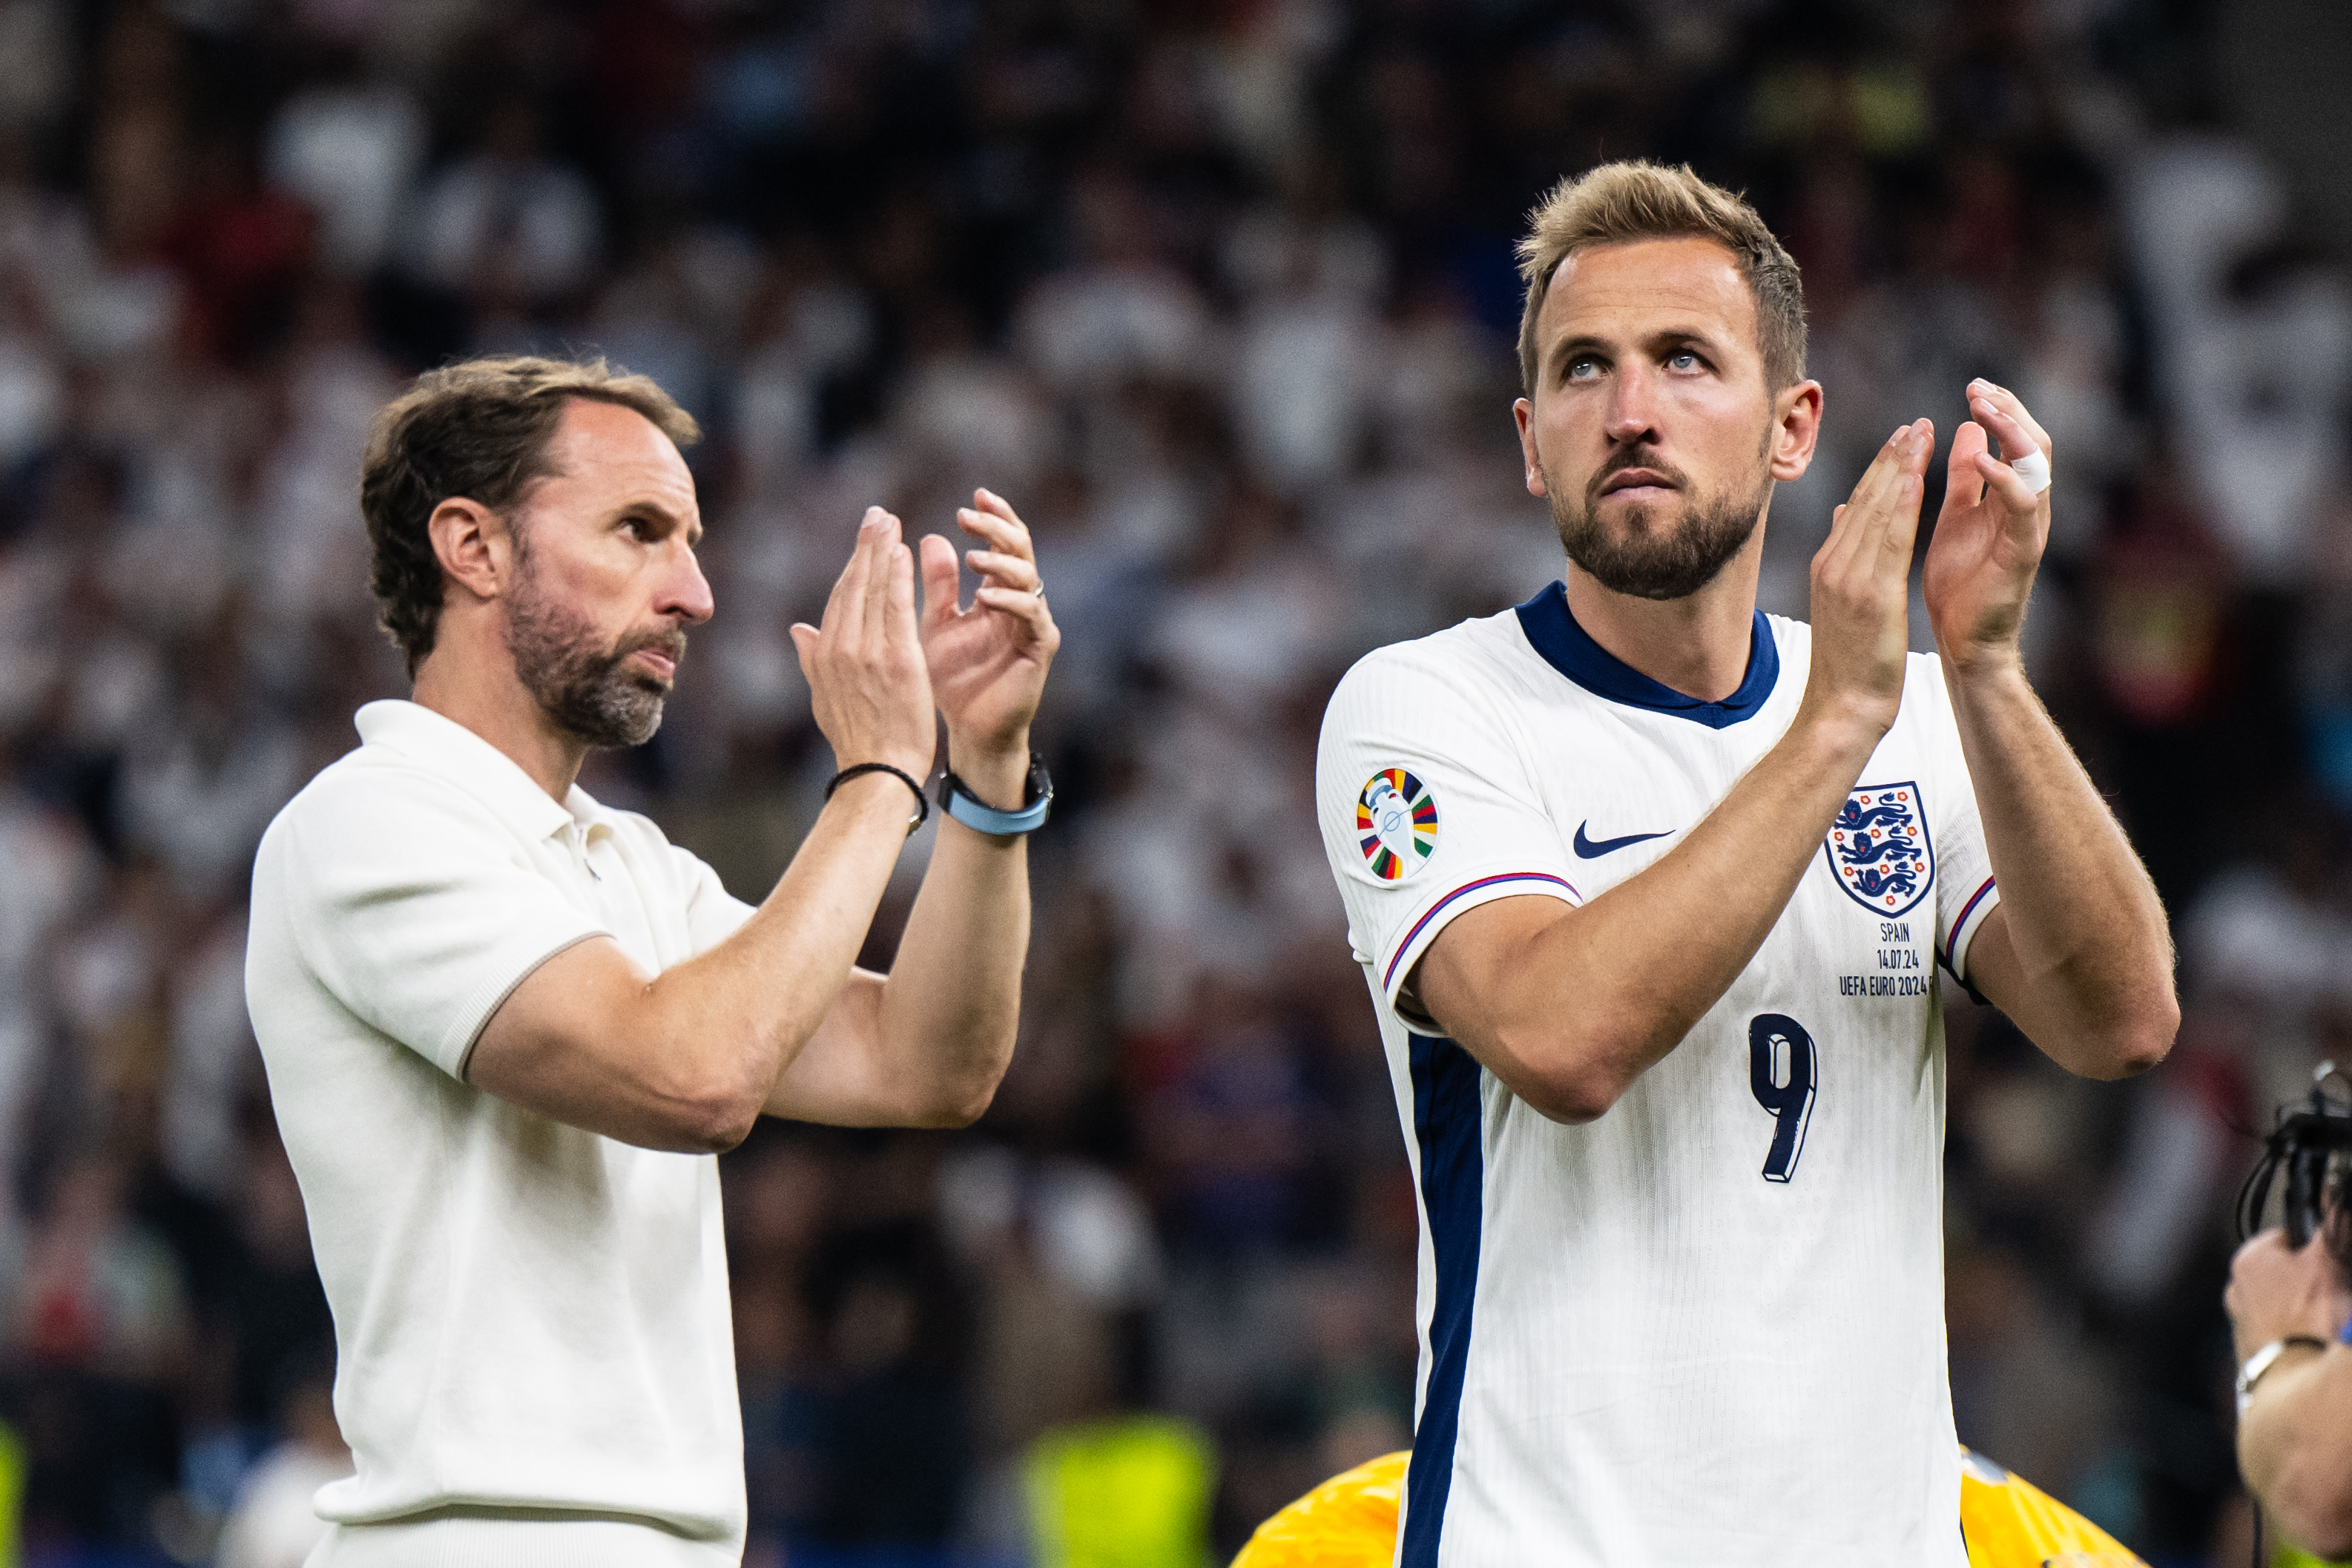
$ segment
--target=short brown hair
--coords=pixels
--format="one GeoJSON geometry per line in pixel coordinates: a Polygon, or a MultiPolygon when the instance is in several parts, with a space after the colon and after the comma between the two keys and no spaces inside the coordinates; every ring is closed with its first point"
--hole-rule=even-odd
{"type": "Polygon", "coordinates": [[[585,398],[614,404],[638,412],[682,448],[700,439],[699,425],[655,382],[597,361],[576,363],[533,356],[471,360],[426,372],[374,416],[365,449],[359,501],[373,549],[371,587],[380,605],[379,626],[404,652],[411,677],[434,648],[446,587],[426,525],[438,504],[452,498],[467,498],[494,511],[505,512],[532,481],[552,471],[546,454],[568,399],[585,398]]]}
{"type": "Polygon", "coordinates": [[[1529,215],[1529,232],[1517,246],[1520,270],[1528,288],[1518,343],[1524,392],[1533,397],[1538,377],[1537,321],[1546,292],[1560,263],[1581,249],[1603,244],[1689,237],[1715,240],[1734,253],[1757,308],[1759,345],[1769,389],[1776,392],[1804,378],[1807,331],[1799,267],[1756,211],[1738,195],[1708,183],[1685,165],[1671,168],[1644,162],[1618,162],[1562,180],[1529,215]]]}

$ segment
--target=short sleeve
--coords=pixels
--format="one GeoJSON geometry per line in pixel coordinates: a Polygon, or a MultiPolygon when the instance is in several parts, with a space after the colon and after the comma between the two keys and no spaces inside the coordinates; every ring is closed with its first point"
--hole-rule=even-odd
{"type": "Polygon", "coordinates": [[[1580,903],[1555,825],[1544,808],[1493,691],[1466,656],[1457,666],[1425,641],[1376,651],[1350,670],[1335,691],[1323,722],[1317,768],[1318,814],[1327,857],[1345,905],[1352,944],[1392,1006],[1414,965],[1444,925],[1468,910],[1498,898],[1533,894],[1580,903]]]}
{"type": "Polygon", "coordinates": [[[320,780],[289,808],[272,829],[277,853],[266,847],[259,870],[278,879],[277,893],[304,968],[350,1013],[457,1078],[488,1019],[519,984],[551,955],[605,930],[530,865],[516,834],[458,786],[419,772],[383,767],[320,780]]]}
{"type": "Polygon", "coordinates": [[[1916,655],[1922,667],[1915,689],[1926,700],[1924,747],[1932,772],[1926,786],[1937,860],[1937,941],[1938,956],[1963,984],[1971,984],[1967,963],[1969,947],[1985,920],[2000,900],[1971,780],[1960,742],[1939,658],[1916,655]]]}

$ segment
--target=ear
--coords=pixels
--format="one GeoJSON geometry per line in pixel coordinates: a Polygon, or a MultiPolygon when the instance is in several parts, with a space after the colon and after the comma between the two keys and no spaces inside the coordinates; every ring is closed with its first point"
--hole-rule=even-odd
{"type": "Polygon", "coordinates": [[[504,520],[478,502],[463,498],[450,498],[439,502],[428,521],[428,535],[442,569],[460,591],[484,602],[498,598],[512,578],[513,537],[504,520]]]}
{"type": "Polygon", "coordinates": [[[1533,410],[1531,399],[1523,396],[1514,401],[1512,408],[1524,460],[1526,488],[1530,495],[1541,499],[1547,496],[1537,445],[1531,424],[1533,410]]]}
{"type": "Polygon", "coordinates": [[[1770,436],[1769,471],[1776,481],[1786,482],[1801,478],[1808,469],[1818,442],[1823,405],[1822,389],[1817,381],[1808,380],[1780,391],[1773,399],[1774,424],[1770,436]]]}

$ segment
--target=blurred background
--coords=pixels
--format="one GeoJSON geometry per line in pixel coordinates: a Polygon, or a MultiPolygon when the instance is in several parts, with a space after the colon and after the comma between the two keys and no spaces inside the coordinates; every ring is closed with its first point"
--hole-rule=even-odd
{"type": "MultiPolygon", "coordinates": [[[[34,1565],[293,1564],[309,1542],[309,1490],[346,1465],[325,1400],[333,1342],[241,997],[247,868],[277,807],[354,740],[352,710],[406,686],[373,625],[354,483],[370,413],[417,369],[478,352],[602,353],[661,380],[711,432],[694,453],[718,601],[656,742],[592,763],[592,792],[649,814],[756,900],[791,855],[830,769],[784,626],[816,611],[869,500],[933,531],[982,482],[1030,520],[1066,639],[1041,722],[1060,804],[1033,849],[1038,919],[1020,1053],[992,1111],[965,1133],[848,1134],[770,1123],[724,1163],[756,1564],[1201,1564],[1318,1479],[1409,1440],[1414,1208],[1390,1088],[1310,810],[1314,736],[1329,686],[1360,652],[1528,597],[1563,564],[1510,437],[1521,216],[1553,180],[1611,156],[1678,160],[1748,192],[1803,263],[1828,424],[1811,475],[1777,498],[1765,604],[1801,616],[1807,558],[1884,431],[1924,413],[1948,437],[1972,374],[2016,387],[2056,438],[2056,528],[2030,629],[2036,681],[2146,853],[2178,925],[2188,1018],[2171,1062],[2127,1086],[2071,1081],[1996,1016],[1952,1000],[1948,1319],[1960,1433],[2165,1565],[2245,1560],[2220,1292],[2248,1135],[2326,1054],[2352,1061],[2352,428],[2350,7],[2266,0],[0,0],[0,1548],[34,1565]]],[[[918,838],[866,956],[886,963],[929,837],[918,838]]]]}

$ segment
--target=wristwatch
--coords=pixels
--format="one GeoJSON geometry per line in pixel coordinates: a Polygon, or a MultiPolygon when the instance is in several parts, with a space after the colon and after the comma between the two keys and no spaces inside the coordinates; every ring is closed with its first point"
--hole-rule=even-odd
{"type": "Polygon", "coordinates": [[[942,811],[949,816],[981,833],[1000,837],[1023,836],[1044,825],[1049,816],[1054,795],[1053,783],[1042,760],[1032,752],[1023,807],[1014,811],[1000,811],[979,800],[950,768],[943,773],[938,787],[938,802],[942,811]]]}
{"type": "Polygon", "coordinates": [[[2327,1342],[2314,1336],[2297,1334],[2285,1336],[2264,1344],[2249,1356],[2238,1371],[2235,1386],[2237,1411],[2242,1418],[2250,1405],[2254,1387],[2288,1348],[2301,1346],[2325,1351],[2327,1342]]]}

